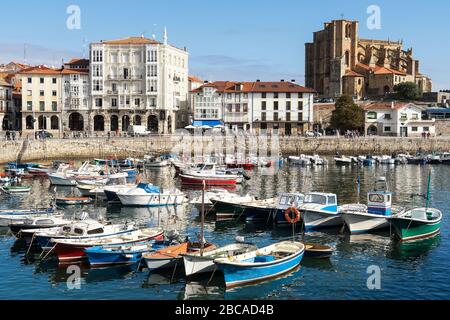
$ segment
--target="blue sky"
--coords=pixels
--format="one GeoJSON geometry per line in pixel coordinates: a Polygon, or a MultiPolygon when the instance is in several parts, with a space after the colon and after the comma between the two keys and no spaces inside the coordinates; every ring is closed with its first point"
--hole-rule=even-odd
{"type": "Polygon", "coordinates": [[[435,0],[421,1],[399,0],[348,0],[344,1],[328,0],[270,0],[230,0],[226,1],[208,0],[89,0],[22,0],[3,3],[0,24],[0,62],[6,62],[12,59],[22,61],[25,42],[28,62],[60,65],[61,60],[83,55],[83,43],[143,34],[150,38],[154,32],[158,40],[162,38],[163,28],[167,26],[170,44],[180,47],[187,47],[190,53],[190,74],[209,80],[264,80],[295,79],[300,83],[304,83],[304,43],[312,40],[312,33],[321,29],[324,22],[343,17],[360,21],[360,36],[364,38],[390,39],[394,40],[403,39],[405,48],[413,46],[415,58],[420,60],[422,73],[429,75],[433,80],[435,89],[450,89],[450,43],[448,33],[448,15],[450,4],[446,1],[435,0]],[[81,10],[81,30],[70,30],[66,28],[67,15],[66,10],[69,5],[78,5],[81,10]],[[367,8],[374,3],[381,8],[381,30],[368,30],[366,23],[368,17],[367,8]]]}

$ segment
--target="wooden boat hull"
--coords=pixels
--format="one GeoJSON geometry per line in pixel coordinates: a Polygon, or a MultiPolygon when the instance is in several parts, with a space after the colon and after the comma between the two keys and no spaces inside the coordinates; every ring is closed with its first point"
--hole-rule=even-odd
{"type": "Polygon", "coordinates": [[[328,246],[324,246],[316,244],[305,244],[305,258],[326,259],[331,257],[333,253],[333,248],[332,248],[328,246]]]}

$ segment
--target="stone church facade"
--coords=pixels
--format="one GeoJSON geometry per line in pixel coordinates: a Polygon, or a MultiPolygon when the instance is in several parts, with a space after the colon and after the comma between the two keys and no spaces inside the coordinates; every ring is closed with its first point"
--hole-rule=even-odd
{"type": "Polygon", "coordinates": [[[360,39],[358,29],[360,24],[356,21],[342,20],[335,20],[324,25],[324,29],[314,33],[313,43],[305,43],[305,82],[307,87],[314,88],[320,96],[336,98],[344,94],[353,96],[358,99],[366,97],[377,97],[382,96],[393,91],[394,86],[403,82],[415,82],[423,92],[432,92],[432,80],[419,72],[419,61],[414,59],[412,49],[404,50],[402,41],[360,39]]]}

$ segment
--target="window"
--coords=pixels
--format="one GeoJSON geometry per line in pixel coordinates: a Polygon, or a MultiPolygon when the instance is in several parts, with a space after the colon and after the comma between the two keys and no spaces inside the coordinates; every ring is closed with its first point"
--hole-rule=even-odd
{"type": "Polygon", "coordinates": [[[27,109],[28,111],[32,111],[33,104],[32,101],[27,101],[27,109]]]}
{"type": "Polygon", "coordinates": [[[278,106],[278,101],[275,101],[274,104],[274,110],[278,110],[279,104],[278,106]]]}
{"type": "Polygon", "coordinates": [[[423,127],[423,131],[425,132],[429,132],[430,130],[430,128],[428,127],[423,127]]]}
{"type": "Polygon", "coordinates": [[[264,112],[260,115],[262,115],[262,121],[266,121],[266,113],[264,112]]]}
{"type": "Polygon", "coordinates": [[[40,78],[40,84],[44,84],[44,78],[40,78]]]}
{"type": "Polygon", "coordinates": [[[302,121],[303,119],[303,114],[304,113],[300,112],[298,114],[298,121],[302,121]]]}
{"type": "Polygon", "coordinates": [[[56,78],[52,78],[52,82],[53,84],[57,84],[57,79],[56,78]]]}
{"type": "Polygon", "coordinates": [[[41,89],[40,94],[41,97],[45,95],[44,90],[43,92],[41,89]]]}
{"type": "Polygon", "coordinates": [[[263,99],[267,98],[267,94],[266,93],[262,93],[262,97],[263,99]]]}
{"type": "Polygon", "coordinates": [[[375,112],[368,112],[367,115],[367,119],[373,119],[371,120],[377,119],[377,113],[375,112]]]}
{"type": "Polygon", "coordinates": [[[267,102],[266,101],[262,101],[262,105],[261,108],[264,112],[267,108],[267,102]]]}
{"type": "Polygon", "coordinates": [[[292,102],[288,101],[286,103],[286,110],[290,111],[291,109],[291,103],[292,102]]]}
{"type": "Polygon", "coordinates": [[[55,112],[57,111],[57,102],[52,102],[52,111],[55,112]]]}
{"type": "Polygon", "coordinates": [[[32,96],[32,90],[28,90],[27,93],[28,96],[32,96]]]}
{"type": "Polygon", "coordinates": [[[274,93],[274,99],[278,99],[279,98],[279,94],[278,93],[274,93]]]}
{"type": "Polygon", "coordinates": [[[117,98],[112,98],[111,103],[112,107],[117,107],[117,98]]]}
{"type": "Polygon", "coordinates": [[[39,110],[40,108],[40,111],[45,111],[45,102],[43,102],[41,101],[39,105],[40,106],[39,110]]]}
{"type": "Polygon", "coordinates": [[[384,127],[384,132],[391,132],[391,127],[387,126],[388,127],[384,127]]]}
{"type": "Polygon", "coordinates": [[[299,101],[298,104],[298,110],[301,111],[303,110],[303,101],[299,101]]]}
{"type": "Polygon", "coordinates": [[[291,115],[292,114],[288,113],[286,115],[286,121],[291,121],[291,115]]]}
{"type": "Polygon", "coordinates": [[[291,93],[286,93],[286,98],[289,99],[291,98],[291,93]]]}
{"type": "Polygon", "coordinates": [[[412,120],[418,120],[419,119],[419,115],[417,114],[413,114],[412,116],[412,120]]]}
{"type": "Polygon", "coordinates": [[[135,100],[135,106],[140,106],[140,99],[138,98],[136,99],[135,100]]]}
{"type": "Polygon", "coordinates": [[[278,121],[279,120],[278,113],[279,112],[275,112],[274,115],[274,121],[278,121]]]}
{"type": "Polygon", "coordinates": [[[32,78],[28,78],[27,80],[28,84],[31,84],[32,82],[32,78]]]}
{"type": "Polygon", "coordinates": [[[401,116],[400,120],[403,121],[407,121],[408,119],[408,115],[406,113],[402,113],[401,116]]]}
{"type": "Polygon", "coordinates": [[[52,92],[52,96],[56,97],[57,95],[57,91],[55,90],[53,91],[52,92]]]}
{"type": "Polygon", "coordinates": [[[412,132],[418,132],[418,127],[412,127],[412,132]]]}
{"type": "Polygon", "coordinates": [[[89,235],[101,234],[104,233],[104,229],[103,228],[100,228],[96,229],[90,230],[86,233],[89,235]]]}
{"type": "Polygon", "coordinates": [[[95,101],[95,106],[98,107],[102,107],[102,99],[100,98],[96,98],[95,101]]]}
{"type": "Polygon", "coordinates": [[[385,114],[384,117],[386,120],[391,120],[391,114],[385,114]]]}

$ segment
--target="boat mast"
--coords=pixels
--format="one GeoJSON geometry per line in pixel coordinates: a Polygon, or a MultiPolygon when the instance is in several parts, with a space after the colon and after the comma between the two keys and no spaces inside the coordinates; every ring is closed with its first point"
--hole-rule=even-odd
{"type": "Polygon", "coordinates": [[[430,203],[430,197],[431,199],[430,195],[431,179],[431,169],[429,170],[428,181],[427,191],[426,200],[426,211],[427,213],[430,203]]]}
{"type": "Polygon", "coordinates": [[[205,180],[203,180],[202,187],[202,198],[201,217],[201,236],[200,245],[201,243],[200,255],[203,256],[204,246],[205,245],[204,240],[204,230],[205,212],[205,194],[206,184],[205,180]]]}

